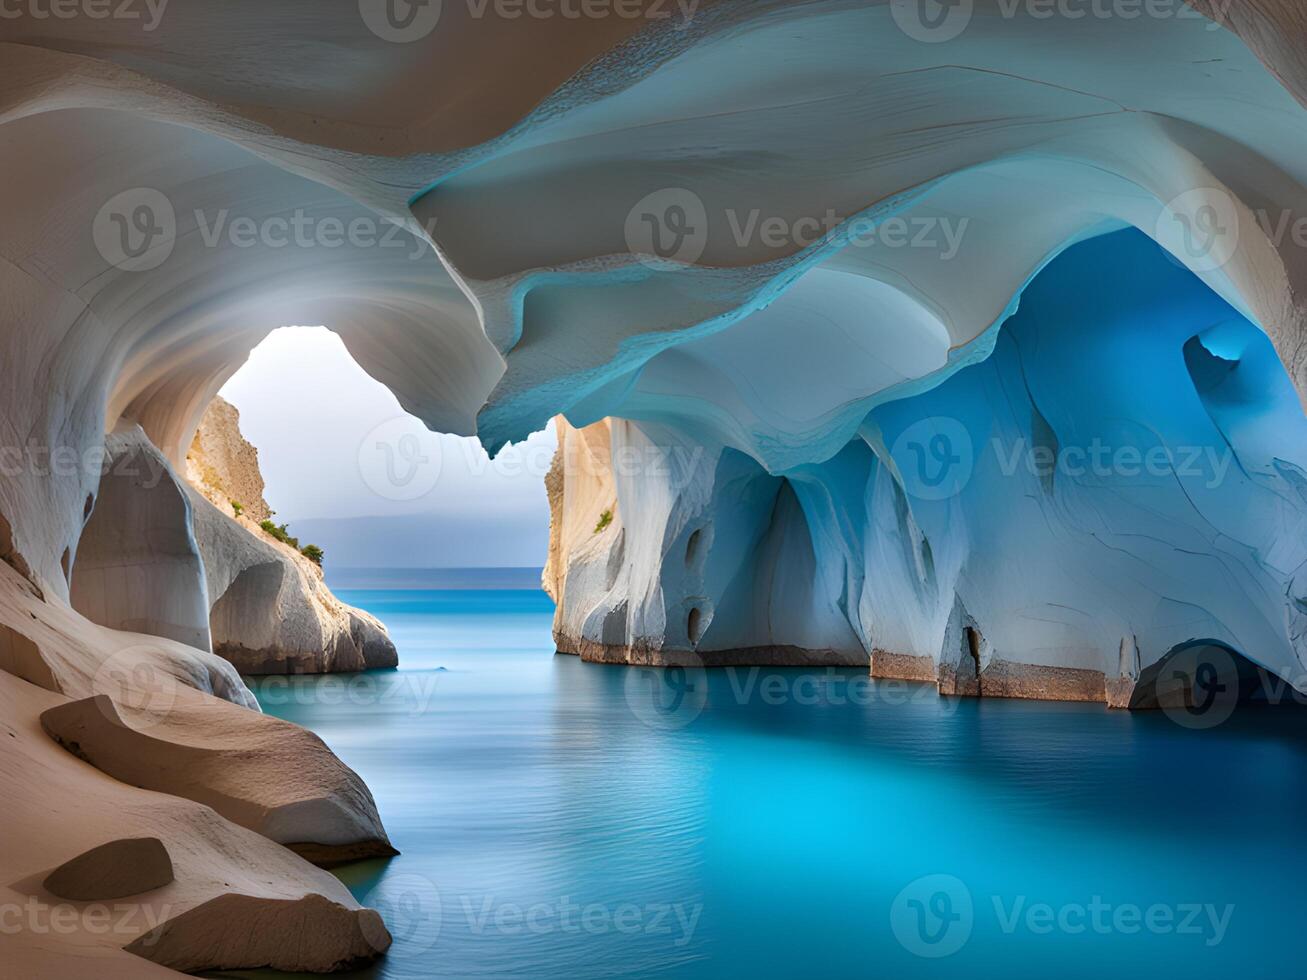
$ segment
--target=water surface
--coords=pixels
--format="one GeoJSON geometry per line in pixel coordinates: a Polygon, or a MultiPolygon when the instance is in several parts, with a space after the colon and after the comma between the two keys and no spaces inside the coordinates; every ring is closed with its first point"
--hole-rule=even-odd
{"type": "Polygon", "coordinates": [[[1033,977],[1296,975],[1300,970],[1300,890],[1307,857],[1299,841],[1307,794],[1303,714],[1250,709],[1213,731],[1188,731],[1161,714],[1131,715],[1092,705],[940,699],[929,686],[869,681],[858,671],[710,671],[704,676],[589,664],[552,652],[549,598],[529,589],[341,590],[340,596],[386,621],[401,653],[402,669],[348,678],[265,679],[254,684],[266,711],[316,730],[369,784],[401,857],[356,865],[338,872],[361,901],[384,908],[397,942],[385,962],[359,975],[383,978],[816,977],[1033,977]]]}

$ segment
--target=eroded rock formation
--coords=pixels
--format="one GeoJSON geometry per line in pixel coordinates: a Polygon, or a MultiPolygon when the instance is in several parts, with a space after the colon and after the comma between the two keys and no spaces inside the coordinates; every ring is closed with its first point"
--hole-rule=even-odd
{"type": "Polygon", "coordinates": [[[397,666],[398,654],[383,625],[369,613],[340,602],[326,586],[321,568],[293,547],[270,536],[258,524],[272,513],[262,496],[263,481],[257,465],[257,452],[240,434],[238,412],[221,398],[215,398],[202,420],[187,458],[194,531],[206,571],[213,649],[245,674],[346,672],[397,666]],[[236,515],[233,501],[241,505],[241,513],[236,515]]]}
{"type": "Polygon", "coordinates": [[[215,396],[205,410],[186,456],[186,478],[207,499],[221,510],[240,508],[241,513],[256,524],[272,517],[273,513],[263,496],[265,486],[258,462],[258,450],[243,437],[238,410],[221,396],[215,396]]]}
{"type": "Polygon", "coordinates": [[[267,968],[298,971],[335,972],[363,967],[390,946],[390,937],[377,911],[347,907],[313,893],[297,900],[269,899],[237,894],[222,895],[170,919],[128,945],[128,951],[153,962],[188,972],[211,968],[215,964],[224,969],[267,968]]]}
{"type": "Polygon", "coordinates": [[[318,737],[296,726],[239,709],[178,686],[159,686],[148,692],[138,708],[127,708],[103,693],[46,710],[39,719],[44,730],[70,752],[124,783],[205,803],[231,821],[328,864],[340,863],[336,853],[352,858],[394,855],[369,792],[358,776],[332,756],[318,737]]]}
{"type": "MultiPolygon", "coordinates": [[[[559,602],[555,629],[559,648],[592,659],[637,663],[868,663],[876,676],[938,681],[940,693],[1101,701],[1125,707],[1140,673],[1198,637],[1241,651],[1277,676],[1300,680],[1306,652],[1298,625],[1299,570],[1307,558],[1307,430],[1296,394],[1264,334],[1143,235],[1123,230],[1071,248],[1038,275],[996,337],[990,356],[929,388],[870,408],[852,441],[829,459],[769,472],[752,457],[722,443],[688,441],[661,421],[603,421],[580,430],[559,422],[560,452],[549,480],[554,532],[544,584],[559,602]]],[[[656,357],[623,396],[630,404],[652,406],[651,393],[682,382],[659,362],[656,357]]],[[[675,369],[693,378],[713,369],[691,343],[675,351],[675,369]]],[[[732,396],[724,379],[708,388],[719,405],[732,396]]],[[[801,354],[777,369],[795,370],[801,354]]]]}
{"type": "MultiPolygon", "coordinates": [[[[300,947],[284,920],[267,915],[246,920],[249,945],[265,949],[277,943],[283,951],[280,961],[289,969],[317,969],[335,950],[341,958],[366,952],[340,927],[344,910],[360,910],[340,881],[271,839],[230,821],[211,807],[181,796],[138,788],[94,768],[61,747],[43,731],[38,717],[68,703],[68,699],[0,671],[0,733],[5,763],[0,769],[0,793],[5,801],[5,833],[0,838],[0,899],[8,909],[22,909],[22,924],[49,922],[52,913],[62,916],[59,932],[39,927],[7,929],[4,944],[4,969],[16,976],[135,980],[177,975],[123,949],[159,926],[222,896],[240,895],[252,902],[298,902],[311,895],[321,898],[296,925],[317,940],[317,948],[300,947]],[[52,870],[108,842],[153,836],[168,850],[174,881],[146,893],[131,895],[129,913],[113,914],[112,929],[104,928],[103,916],[68,914],[84,905],[71,905],[43,885],[52,870]]],[[[287,726],[279,723],[251,748],[266,772],[279,764],[286,775],[302,766],[321,771],[313,756],[327,756],[325,747],[290,738],[294,751],[284,748],[287,726]]],[[[228,962],[223,944],[196,944],[188,950],[193,968],[219,968],[228,962]]],[[[247,737],[272,720],[252,711],[225,705],[240,716],[247,737]]],[[[178,682],[197,702],[222,703],[178,682]]],[[[139,701],[141,690],[118,690],[119,698],[139,701]]],[[[388,945],[383,933],[377,933],[373,957],[388,945]]],[[[229,761],[226,781],[237,778],[229,761]]]]}
{"type": "Polygon", "coordinates": [[[79,901],[95,901],[135,895],[164,887],[176,879],[165,844],[153,837],[120,839],[107,842],[68,861],[52,871],[43,882],[45,889],[57,897],[79,901]]]}
{"type": "MultiPolygon", "coordinates": [[[[558,471],[551,569],[561,646],[604,659],[869,663],[874,673],[934,679],[944,691],[1094,698],[1125,705],[1176,649],[1200,640],[1230,649],[1301,688],[1307,656],[1302,405],[1306,393],[1307,23],[1290,0],[1230,0],[1138,16],[1048,17],[1041,6],[982,0],[923,12],[912,0],[717,0],[695,6],[684,23],[652,0],[623,16],[480,18],[458,4],[427,4],[402,37],[367,4],[170,4],[152,28],[133,18],[13,16],[0,20],[0,367],[0,695],[17,762],[0,771],[4,798],[20,801],[0,851],[4,883],[45,870],[99,843],[74,816],[91,800],[108,836],[158,836],[175,856],[182,913],[227,893],[353,909],[345,890],[279,845],[187,799],[146,794],[84,764],[40,732],[36,716],[66,700],[106,693],[122,704],[138,668],[241,706],[253,701],[231,665],[205,649],[202,595],[220,579],[236,607],[274,587],[268,561],[241,546],[205,574],[189,548],[240,526],[161,482],[144,498],[100,467],[105,448],[147,460],[147,441],[179,472],[206,405],[267,331],[287,323],[328,323],[365,368],[433,429],[479,436],[492,451],[565,414],[565,441],[594,458],[593,472],[558,471]],[[160,534],[166,576],[116,523],[160,534]],[[115,592],[114,554],[136,586],[115,592]]],[[[154,966],[84,935],[78,955],[27,934],[9,956],[25,974],[150,976],[154,966]]],[[[282,641],[259,615],[254,652],[282,641]]],[[[175,935],[206,936],[203,916],[179,924],[175,935]]]]}

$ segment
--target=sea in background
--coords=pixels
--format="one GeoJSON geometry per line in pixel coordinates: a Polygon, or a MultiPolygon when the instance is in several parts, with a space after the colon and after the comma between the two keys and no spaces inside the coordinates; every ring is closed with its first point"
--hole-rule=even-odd
{"type": "Polygon", "coordinates": [[[403,570],[331,577],[340,597],[382,618],[400,650],[401,669],[352,676],[250,679],[265,711],[315,730],[369,784],[400,857],[351,865],[337,872],[361,902],[382,908],[397,942],[384,962],[352,976],[387,978],[935,977],[1288,976],[1301,974],[1301,891],[1307,864],[1301,829],[1307,806],[1307,716],[1298,709],[1249,708],[1213,730],[1190,730],[1161,713],[1110,712],[1100,705],[938,698],[932,686],[872,681],[858,670],[663,671],[592,664],[553,653],[550,599],[536,588],[540,570],[467,573],[403,570]]]}

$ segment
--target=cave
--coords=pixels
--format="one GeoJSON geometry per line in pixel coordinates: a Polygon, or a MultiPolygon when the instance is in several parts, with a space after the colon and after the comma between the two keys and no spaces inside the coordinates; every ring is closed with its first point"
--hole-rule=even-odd
{"type": "MultiPolygon", "coordinates": [[[[673,718],[643,717],[658,744],[707,774],[695,723],[750,725],[719,698],[729,670],[761,665],[911,682],[930,697],[920,717],[990,723],[1002,699],[1061,703],[1124,730],[1133,719],[1112,709],[1179,711],[1286,696],[1307,683],[1307,30],[1289,0],[1196,0],[1179,16],[1049,17],[1029,4],[730,0],[678,5],[680,20],[637,0],[628,16],[487,16],[451,3],[198,3],[110,16],[89,0],[51,14],[28,2],[0,19],[0,654],[0,796],[15,802],[0,891],[20,905],[55,868],[94,866],[100,838],[158,840],[174,858],[176,910],[158,935],[16,938],[16,969],[32,976],[110,968],[336,970],[377,961],[394,937],[327,867],[396,853],[365,781],[308,729],[256,709],[266,674],[376,678],[401,660],[384,622],[332,593],[318,550],[274,520],[248,465],[220,392],[268,335],[285,325],[325,325],[422,434],[467,438],[492,457],[548,428],[559,444],[546,486],[552,666],[626,703],[669,666],[705,700],[673,718]]],[[[640,729],[623,764],[668,793],[687,780],[661,770],[640,729]]],[[[369,435],[388,465],[421,460],[407,431],[369,435]]],[[[979,778],[1022,780],[973,752],[982,739],[953,742],[979,778]]],[[[870,710],[828,735],[893,740],[870,710]]],[[[829,716],[774,713],[788,735],[829,716]]],[[[555,780],[567,789],[592,785],[589,770],[555,780]]],[[[392,466],[393,495],[412,485],[392,466]]],[[[548,719],[566,731],[569,702],[548,719]]]]}

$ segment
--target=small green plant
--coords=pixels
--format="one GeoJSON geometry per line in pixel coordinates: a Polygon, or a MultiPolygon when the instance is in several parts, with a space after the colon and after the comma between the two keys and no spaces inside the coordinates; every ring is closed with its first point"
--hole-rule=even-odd
{"type": "Polygon", "coordinates": [[[300,546],[297,538],[290,535],[286,524],[277,525],[270,519],[265,519],[260,524],[261,529],[273,538],[298,550],[300,546]]]}
{"type": "Polygon", "coordinates": [[[613,514],[611,510],[604,510],[601,514],[593,532],[597,534],[601,532],[611,524],[613,519],[613,514]]]}
{"type": "Polygon", "coordinates": [[[235,516],[238,517],[243,513],[244,509],[243,505],[239,502],[235,500],[231,500],[229,501],[235,516]]]}
{"type": "Polygon", "coordinates": [[[314,544],[307,544],[301,551],[302,555],[319,566],[323,564],[324,552],[320,547],[314,544]]]}

